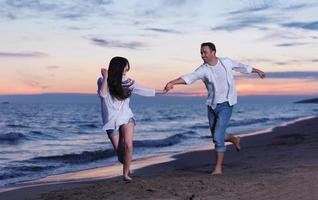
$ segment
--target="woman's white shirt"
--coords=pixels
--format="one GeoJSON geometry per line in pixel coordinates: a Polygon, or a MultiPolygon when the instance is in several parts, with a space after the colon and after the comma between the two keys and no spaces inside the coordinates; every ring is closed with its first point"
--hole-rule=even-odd
{"type": "MultiPolygon", "coordinates": [[[[101,87],[103,79],[104,78],[100,77],[97,82],[98,86],[98,96],[100,97],[101,103],[101,107],[103,124],[103,128],[102,128],[104,131],[112,129],[113,130],[118,130],[121,125],[128,123],[129,119],[134,117],[134,116],[131,109],[129,105],[130,99],[131,98],[127,98],[124,100],[119,100],[114,97],[110,95],[109,90],[108,90],[106,95],[102,95],[101,87]]],[[[139,85],[140,84],[133,83],[129,88],[131,89],[133,94],[138,94],[144,96],[155,96],[155,89],[150,88],[139,85]]],[[[129,80],[128,79],[128,77],[124,76],[123,81],[129,80]]]]}

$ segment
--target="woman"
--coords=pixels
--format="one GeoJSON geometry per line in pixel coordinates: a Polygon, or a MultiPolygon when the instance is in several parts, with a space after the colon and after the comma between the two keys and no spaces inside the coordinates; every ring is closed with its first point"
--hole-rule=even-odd
{"type": "Polygon", "coordinates": [[[129,71],[130,67],[128,60],[122,57],[115,57],[111,59],[108,70],[102,68],[101,71],[102,77],[98,81],[98,93],[101,100],[103,126],[103,130],[106,131],[120,162],[123,164],[123,179],[128,182],[132,180],[129,175],[133,149],[133,137],[135,124],[135,120],[132,112],[129,106],[130,97],[133,92],[145,96],[155,96],[155,89],[151,89],[138,85],[130,78],[126,77],[126,73],[129,71]]]}

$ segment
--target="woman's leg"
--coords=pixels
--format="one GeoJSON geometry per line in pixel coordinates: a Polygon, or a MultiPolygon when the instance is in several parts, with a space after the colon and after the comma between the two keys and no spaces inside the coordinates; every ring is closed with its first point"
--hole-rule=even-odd
{"type": "Polygon", "coordinates": [[[129,124],[125,124],[120,127],[120,137],[119,143],[121,143],[121,138],[123,139],[124,143],[124,158],[123,173],[123,177],[125,181],[130,181],[132,180],[129,176],[131,162],[132,158],[133,148],[133,139],[134,127],[135,125],[131,123],[127,123],[129,124]]]}
{"type": "Polygon", "coordinates": [[[109,131],[107,131],[107,133],[109,138],[112,144],[114,150],[117,156],[119,163],[120,161],[123,165],[123,151],[120,149],[122,149],[120,144],[119,143],[120,139],[120,135],[118,134],[113,134],[113,132],[110,131],[113,131],[113,130],[109,131]]]}

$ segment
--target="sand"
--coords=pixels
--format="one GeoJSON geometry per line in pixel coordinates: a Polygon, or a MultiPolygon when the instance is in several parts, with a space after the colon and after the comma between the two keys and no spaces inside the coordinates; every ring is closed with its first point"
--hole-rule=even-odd
{"type": "Polygon", "coordinates": [[[211,176],[214,162],[214,150],[198,150],[172,156],[174,160],[141,168],[134,171],[133,176],[134,180],[130,183],[124,183],[120,177],[110,178],[105,178],[93,176],[89,179],[78,179],[77,182],[65,183],[58,182],[53,184],[32,186],[0,193],[0,199],[45,199],[49,200],[64,199],[162,199],[218,199],[235,200],[254,199],[307,200],[318,199],[318,117],[275,128],[270,132],[259,135],[242,138],[242,152],[236,152],[233,146],[229,146],[225,156],[223,175],[219,176],[211,176]]]}

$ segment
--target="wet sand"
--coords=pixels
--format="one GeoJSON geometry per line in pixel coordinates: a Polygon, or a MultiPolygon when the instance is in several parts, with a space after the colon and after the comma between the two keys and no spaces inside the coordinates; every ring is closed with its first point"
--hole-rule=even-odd
{"type": "MultiPolygon", "coordinates": [[[[297,199],[308,200],[318,199],[318,117],[291,124],[287,126],[275,128],[270,132],[260,135],[244,137],[241,141],[242,150],[238,153],[231,144],[225,155],[223,175],[215,176],[209,175],[212,171],[214,162],[214,150],[198,150],[173,156],[174,160],[152,165],[135,170],[133,174],[134,181],[130,183],[124,183],[120,177],[110,178],[102,176],[93,176],[84,178],[80,176],[77,182],[63,183],[59,182],[46,185],[42,184],[0,193],[0,199],[48,199],[52,200],[59,199],[81,199],[85,200],[94,199],[225,199],[242,199],[272,199],[289,200],[297,199]]],[[[67,175],[60,175],[60,181],[67,175]]],[[[153,163],[157,158],[152,158],[153,163]]],[[[104,173],[100,170],[97,174],[104,173]]],[[[118,165],[117,170],[122,169],[118,165]]]]}

